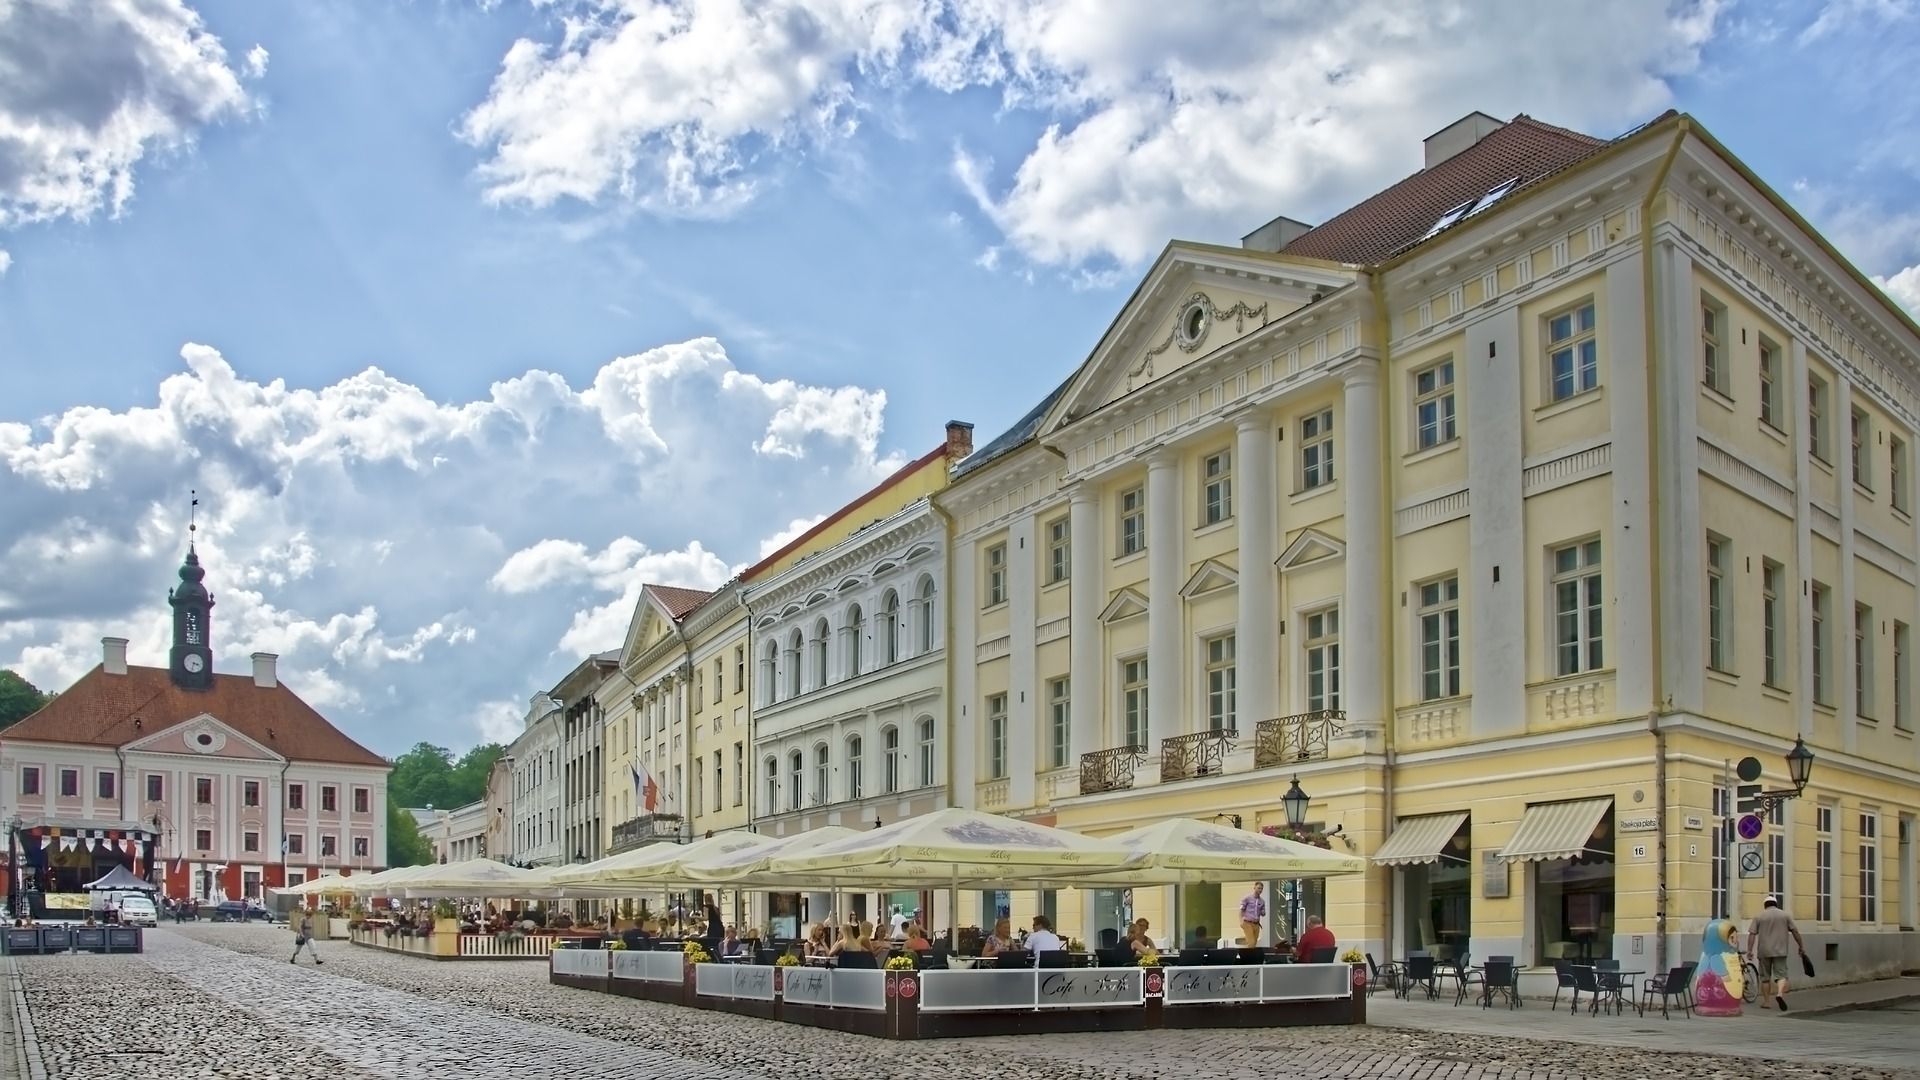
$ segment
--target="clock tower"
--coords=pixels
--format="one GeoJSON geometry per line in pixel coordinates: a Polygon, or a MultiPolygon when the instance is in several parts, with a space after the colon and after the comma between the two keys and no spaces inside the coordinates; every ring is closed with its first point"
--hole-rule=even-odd
{"type": "Polygon", "coordinates": [[[169,592],[169,603],[173,610],[173,642],[169,657],[169,677],[174,684],[185,689],[204,690],[213,686],[212,657],[210,642],[211,609],[215,602],[203,583],[205,573],[191,544],[178,573],[181,583],[169,592]]]}

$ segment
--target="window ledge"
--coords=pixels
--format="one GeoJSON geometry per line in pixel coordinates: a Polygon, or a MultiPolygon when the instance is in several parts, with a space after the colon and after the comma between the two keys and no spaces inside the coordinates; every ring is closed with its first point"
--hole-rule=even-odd
{"type": "Polygon", "coordinates": [[[1815,451],[1809,451],[1809,459],[1815,468],[1823,472],[1829,477],[1833,476],[1834,471],[1832,463],[1827,460],[1815,451]]]}
{"type": "Polygon", "coordinates": [[[1069,576],[1045,583],[1041,587],[1041,592],[1046,593],[1066,587],[1070,583],[1071,577],[1069,576]]]}
{"type": "Polygon", "coordinates": [[[1236,519],[1231,515],[1216,522],[1200,525],[1195,528],[1193,535],[1197,537],[1205,536],[1220,532],[1236,524],[1236,519]]]}
{"type": "Polygon", "coordinates": [[[1761,689],[1763,696],[1783,703],[1790,701],[1791,692],[1786,688],[1763,682],[1761,689]]]}
{"type": "Polygon", "coordinates": [[[1438,458],[1461,449],[1463,441],[1457,433],[1454,437],[1431,446],[1412,450],[1403,456],[1403,465],[1411,465],[1438,458]]]}
{"type": "Polygon", "coordinates": [[[1132,553],[1116,556],[1112,561],[1112,565],[1117,566],[1143,559],[1146,555],[1148,549],[1144,548],[1132,553]]]}
{"type": "Polygon", "coordinates": [[[1911,524],[1912,518],[1910,510],[1906,507],[1898,505],[1892,505],[1890,508],[1895,518],[1904,523],[1911,524]]]}
{"type": "Polygon", "coordinates": [[[989,614],[1007,608],[1009,601],[1005,599],[988,604],[981,609],[981,614],[989,614]]]}
{"type": "Polygon", "coordinates": [[[1824,714],[1829,717],[1836,715],[1836,710],[1833,704],[1816,700],[1812,706],[1815,711],[1824,714]]]}
{"type": "Polygon", "coordinates": [[[1871,501],[1874,499],[1875,495],[1874,489],[1858,480],[1854,480],[1852,486],[1856,495],[1861,496],[1871,501]]]}
{"type": "Polygon", "coordinates": [[[1604,386],[1597,386],[1590,390],[1580,391],[1565,398],[1555,401],[1550,401],[1534,408],[1535,421],[1545,420],[1602,401],[1604,397],[1604,386]]]}
{"type": "Polygon", "coordinates": [[[1731,413],[1737,411],[1737,407],[1733,398],[1727,393],[1709,383],[1702,382],[1701,386],[1702,394],[1709,400],[1731,413]]]}
{"type": "Polygon", "coordinates": [[[1340,481],[1334,480],[1309,488],[1296,489],[1290,496],[1290,503],[1298,503],[1309,499],[1338,491],[1340,481]]]}
{"type": "Polygon", "coordinates": [[[1855,719],[1857,724],[1863,727],[1874,728],[1879,728],[1879,722],[1877,718],[1868,716],[1856,716],[1855,719]]]}
{"type": "Polygon", "coordinates": [[[1706,674],[1709,679],[1715,682],[1731,687],[1739,687],[1739,676],[1734,672],[1716,668],[1709,666],[1706,670],[1706,674]]]}
{"type": "Polygon", "coordinates": [[[1789,445],[1791,441],[1790,435],[1767,421],[1761,420],[1756,422],[1759,432],[1783,446],[1789,445]]]}

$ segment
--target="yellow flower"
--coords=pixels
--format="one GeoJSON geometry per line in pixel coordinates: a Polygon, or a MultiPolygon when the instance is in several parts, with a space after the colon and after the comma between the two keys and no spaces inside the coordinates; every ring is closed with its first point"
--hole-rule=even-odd
{"type": "Polygon", "coordinates": [[[915,966],[915,958],[904,956],[889,958],[884,967],[888,970],[912,970],[915,966]]]}

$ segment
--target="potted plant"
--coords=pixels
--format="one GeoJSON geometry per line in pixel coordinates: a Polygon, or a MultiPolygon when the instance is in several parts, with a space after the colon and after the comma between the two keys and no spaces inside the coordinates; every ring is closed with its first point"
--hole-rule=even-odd
{"type": "Polygon", "coordinates": [[[690,966],[701,964],[711,963],[713,959],[711,955],[701,942],[690,940],[684,943],[683,952],[686,964],[690,966]]]}
{"type": "Polygon", "coordinates": [[[801,960],[790,953],[782,953],[776,959],[774,963],[774,967],[784,968],[800,966],[801,960]]]}
{"type": "Polygon", "coordinates": [[[916,966],[915,958],[909,956],[896,956],[888,959],[885,963],[885,971],[907,971],[914,970],[916,966]]]}
{"type": "Polygon", "coordinates": [[[432,908],[433,921],[430,926],[433,932],[452,934],[459,931],[458,912],[450,900],[442,899],[435,902],[432,908]]]}

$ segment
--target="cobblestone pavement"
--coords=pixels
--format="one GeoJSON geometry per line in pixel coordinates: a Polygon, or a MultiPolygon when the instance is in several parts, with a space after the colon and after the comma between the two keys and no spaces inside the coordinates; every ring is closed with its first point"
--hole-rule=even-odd
{"type": "Polygon", "coordinates": [[[1920,1073],[1650,1051],[1445,1030],[1415,1031],[1380,1027],[1075,1035],[913,1044],[895,1043],[553,987],[539,962],[436,962],[324,942],[325,967],[287,965],[292,943],[284,928],[219,924],[150,932],[148,953],[138,957],[22,957],[17,965],[51,1080],[139,1075],[173,1078],[232,1077],[267,1080],[357,1080],[438,1076],[469,1078],[673,1077],[677,1080],[756,1080],[761,1077],[848,1080],[939,1074],[942,1079],[1150,1080],[1196,1073],[1315,1080],[1337,1077],[1408,1077],[1468,1080],[1605,1077],[1759,1078],[1857,1077],[1866,1080],[1920,1080],[1920,1073]],[[131,1049],[155,1049],[157,1054],[108,1056],[131,1049]]]}

